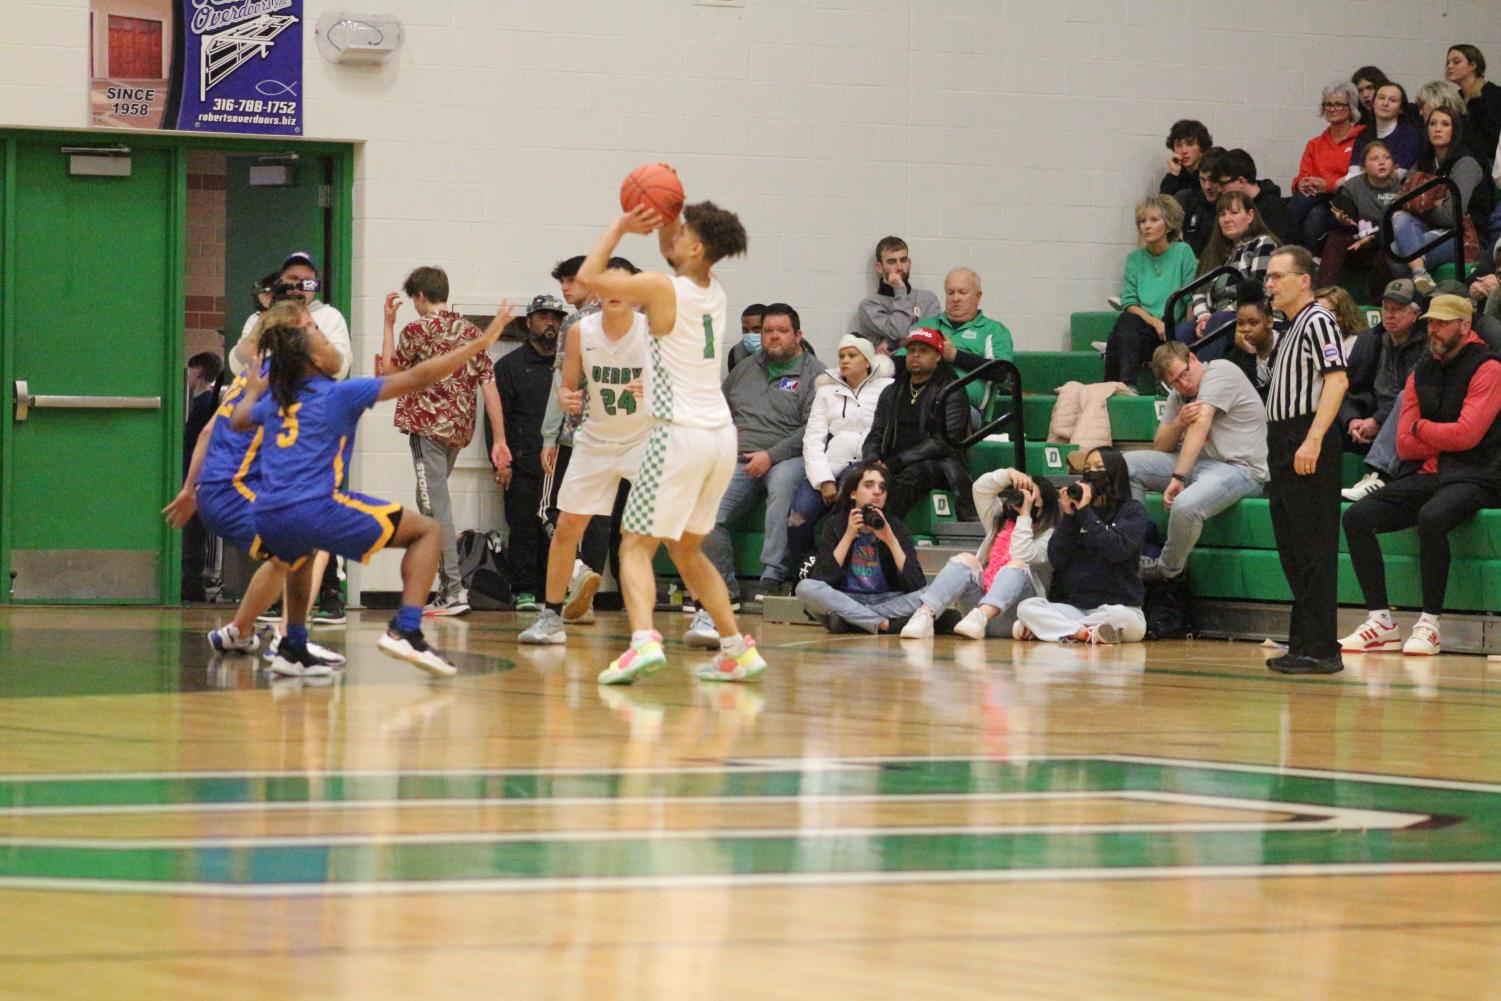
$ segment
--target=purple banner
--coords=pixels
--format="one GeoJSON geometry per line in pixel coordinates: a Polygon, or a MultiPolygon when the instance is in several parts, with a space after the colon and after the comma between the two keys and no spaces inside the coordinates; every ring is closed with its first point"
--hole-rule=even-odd
{"type": "Polygon", "coordinates": [[[283,135],[302,134],[303,0],[181,0],[182,47],[176,128],[180,130],[283,135]]]}

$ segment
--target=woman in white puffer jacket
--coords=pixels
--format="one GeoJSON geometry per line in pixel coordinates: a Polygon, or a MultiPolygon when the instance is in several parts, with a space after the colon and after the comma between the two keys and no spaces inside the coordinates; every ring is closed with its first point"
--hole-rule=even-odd
{"type": "Polygon", "coordinates": [[[876,352],[871,342],[855,334],[845,334],[838,344],[838,365],[820,376],[820,384],[810,411],[804,435],[803,456],[806,475],[792,501],[788,524],[788,567],[799,567],[815,549],[814,524],[837,498],[839,479],[846,469],[859,463],[864,440],[872,425],[880,394],[893,380],[878,372],[876,352]]]}

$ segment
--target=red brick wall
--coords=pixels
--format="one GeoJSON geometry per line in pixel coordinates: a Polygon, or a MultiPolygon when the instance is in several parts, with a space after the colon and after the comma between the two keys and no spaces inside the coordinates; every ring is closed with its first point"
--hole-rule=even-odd
{"type": "Polygon", "coordinates": [[[210,151],[190,152],[187,181],[188,199],[185,322],[187,357],[204,350],[222,351],[224,342],[221,335],[226,309],[225,266],[225,244],[227,175],[224,154],[210,151]]]}

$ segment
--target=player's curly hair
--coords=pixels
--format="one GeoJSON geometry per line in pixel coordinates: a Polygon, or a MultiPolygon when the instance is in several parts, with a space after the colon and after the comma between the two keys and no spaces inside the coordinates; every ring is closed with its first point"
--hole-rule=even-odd
{"type": "Polygon", "coordinates": [[[262,316],[257,328],[258,350],[261,354],[270,356],[268,379],[272,395],[279,407],[288,407],[295,403],[298,388],[314,365],[305,329],[301,324],[309,312],[302,302],[281,301],[273,304],[262,316]]]}
{"type": "Polygon", "coordinates": [[[684,221],[695,233],[704,247],[707,260],[711,264],[728,257],[745,254],[748,245],[746,232],[737,215],[716,205],[711,200],[685,206],[683,210],[684,221]]]}

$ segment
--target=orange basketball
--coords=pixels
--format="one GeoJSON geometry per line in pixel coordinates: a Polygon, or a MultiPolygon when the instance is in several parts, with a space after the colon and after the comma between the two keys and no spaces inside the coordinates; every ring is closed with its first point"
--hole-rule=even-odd
{"type": "Polygon", "coordinates": [[[674,168],[664,163],[642,165],[632,171],[623,181],[620,191],[620,202],[623,210],[629,212],[644,204],[657,210],[665,220],[672,220],[677,217],[685,202],[684,188],[674,168]]]}

